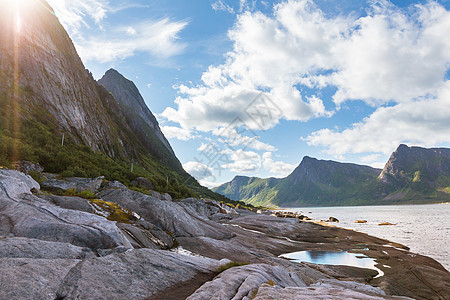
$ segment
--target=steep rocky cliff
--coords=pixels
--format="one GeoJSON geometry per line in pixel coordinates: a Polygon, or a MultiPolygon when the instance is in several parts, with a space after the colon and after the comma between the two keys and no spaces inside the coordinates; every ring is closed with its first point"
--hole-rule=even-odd
{"type": "Polygon", "coordinates": [[[104,86],[107,90],[113,94],[132,130],[152,153],[156,157],[161,161],[171,165],[176,168],[181,169],[181,165],[169,143],[162,132],[156,119],[145,103],[144,99],[133,82],[127,79],[116,70],[110,68],[98,82],[100,85],[104,86]]]}
{"type": "Polygon", "coordinates": [[[103,151],[114,156],[113,145],[116,141],[111,133],[110,127],[111,121],[108,117],[98,94],[95,81],[80,59],[71,40],[53,12],[52,8],[42,1],[31,1],[17,13],[15,4],[7,3],[12,1],[3,1],[0,22],[0,91],[10,99],[14,99],[15,104],[23,107],[18,118],[35,118],[37,114],[45,112],[50,114],[61,135],[65,133],[78,141],[87,144],[91,149],[103,151]],[[20,16],[20,30],[16,25],[16,16],[20,16]]]}
{"type": "Polygon", "coordinates": [[[43,0],[28,1],[26,6],[15,5],[14,1],[0,0],[1,7],[0,14],[0,108],[0,166],[12,167],[13,161],[24,160],[40,163],[47,171],[69,176],[91,177],[104,176],[110,180],[120,180],[128,185],[138,176],[145,177],[151,181],[157,191],[171,193],[175,198],[202,195],[224,200],[227,199],[200,186],[196,180],[183,170],[169,143],[162,133],[157,122],[135,85],[114,70],[108,71],[99,85],[82,63],[70,38],[60,23],[52,8],[43,0]]]}

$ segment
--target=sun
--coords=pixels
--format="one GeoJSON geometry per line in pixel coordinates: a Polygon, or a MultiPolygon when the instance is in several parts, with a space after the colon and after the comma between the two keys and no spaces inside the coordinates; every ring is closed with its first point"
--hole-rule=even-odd
{"type": "Polygon", "coordinates": [[[40,2],[40,0],[0,0],[0,6],[5,14],[8,14],[14,18],[14,26],[15,30],[19,32],[22,26],[22,18],[20,17],[33,11],[34,6],[40,2]]]}

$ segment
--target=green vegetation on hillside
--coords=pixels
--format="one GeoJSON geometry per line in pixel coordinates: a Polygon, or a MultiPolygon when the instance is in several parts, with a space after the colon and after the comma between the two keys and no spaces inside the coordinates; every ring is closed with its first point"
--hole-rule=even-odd
{"type": "MultiPolygon", "coordinates": [[[[13,97],[9,97],[5,94],[0,94],[0,155],[0,166],[11,168],[14,161],[25,160],[41,164],[47,172],[56,173],[66,177],[93,177],[104,176],[108,180],[117,180],[129,186],[136,177],[144,177],[152,181],[156,191],[163,193],[167,192],[175,199],[190,197],[206,197],[226,202],[231,202],[225,196],[219,195],[202,186],[186,173],[181,175],[164,164],[145,154],[143,148],[134,160],[126,159],[125,155],[118,156],[113,158],[99,151],[94,152],[87,146],[76,140],[69,134],[65,134],[64,146],[61,145],[63,132],[57,127],[54,117],[43,109],[33,109],[16,104],[12,101],[13,97]],[[131,163],[134,163],[133,172],[131,172],[131,163]]],[[[19,89],[22,98],[26,98],[28,93],[33,92],[26,89],[19,89]]],[[[121,153],[118,149],[115,153],[121,153]]],[[[135,137],[130,134],[131,138],[135,137]]]]}

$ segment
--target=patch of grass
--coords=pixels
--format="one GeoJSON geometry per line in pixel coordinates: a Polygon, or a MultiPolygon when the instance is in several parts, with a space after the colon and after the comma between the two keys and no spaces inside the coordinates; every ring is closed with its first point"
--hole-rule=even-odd
{"type": "Polygon", "coordinates": [[[96,198],[95,195],[95,193],[89,190],[78,191],[72,188],[70,188],[64,192],[63,195],[68,196],[74,196],[83,198],[88,199],[92,199],[96,198]]]}
{"type": "Polygon", "coordinates": [[[248,265],[248,263],[238,262],[233,261],[219,267],[218,272],[220,273],[231,268],[241,266],[248,265]]]}
{"type": "MultiPolygon", "coordinates": [[[[107,215],[106,217],[108,220],[115,221],[121,223],[129,223],[137,220],[132,211],[124,208],[115,203],[101,200],[97,199],[88,200],[94,205],[94,207],[107,215]]],[[[101,215],[103,214],[98,214],[101,215]]]]}

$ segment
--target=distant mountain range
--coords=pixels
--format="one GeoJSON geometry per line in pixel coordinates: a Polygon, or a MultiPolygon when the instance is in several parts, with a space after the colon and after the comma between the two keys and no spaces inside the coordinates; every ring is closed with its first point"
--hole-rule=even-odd
{"type": "Polygon", "coordinates": [[[402,144],[392,154],[383,170],[361,165],[321,160],[305,156],[299,166],[288,176],[284,178],[271,178],[263,179],[254,177],[236,176],[233,180],[218,187],[213,190],[234,200],[239,200],[256,205],[270,206],[275,205],[284,207],[320,206],[363,205],[386,204],[409,204],[446,202],[450,201],[450,149],[444,148],[435,148],[429,149],[417,147],[409,147],[402,144]]]}
{"type": "Polygon", "coordinates": [[[22,24],[19,32],[14,26],[14,5],[6,6],[1,13],[0,28],[0,166],[11,167],[14,161],[25,160],[40,163],[47,172],[59,173],[66,177],[74,176],[87,177],[105,176],[108,180],[119,180],[127,185],[138,176],[149,178],[158,191],[171,193],[173,197],[204,196],[222,200],[226,198],[203,187],[183,169],[173,150],[161,131],[156,119],[145,103],[136,86],[115,70],[109,70],[98,83],[83,65],[70,38],[47,3],[41,0],[30,2],[31,8],[23,11],[21,15],[22,24]]]}

